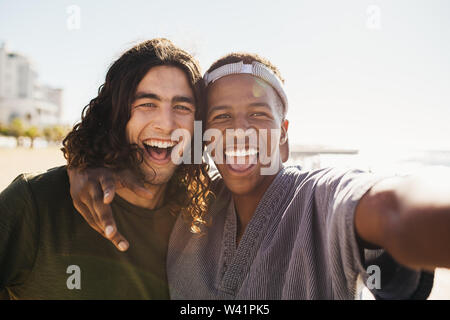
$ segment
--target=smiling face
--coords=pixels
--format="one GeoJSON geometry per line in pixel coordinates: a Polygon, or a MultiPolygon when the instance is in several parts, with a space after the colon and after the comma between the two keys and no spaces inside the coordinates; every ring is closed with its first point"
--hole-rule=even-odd
{"type": "Polygon", "coordinates": [[[131,106],[131,116],[126,127],[127,142],[136,144],[144,150],[144,158],[140,168],[149,183],[154,184],[163,184],[168,182],[172,176],[177,166],[171,160],[171,150],[178,142],[170,140],[172,132],[177,129],[186,129],[192,136],[193,131],[195,112],[195,103],[194,95],[184,71],[173,66],[158,66],[150,69],[140,82],[135,93],[135,98],[131,106]]]}
{"type": "Polygon", "coordinates": [[[287,122],[283,120],[282,109],[279,98],[272,87],[260,79],[248,74],[237,74],[223,77],[211,84],[208,89],[207,101],[208,105],[207,128],[221,130],[224,141],[220,141],[219,145],[223,144],[223,152],[225,159],[223,164],[217,163],[216,165],[226,185],[232,193],[240,195],[250,194],[259,188],[267,187],[273,179],[274,175],[261,175],[261,168],[270,166],[261,164],[262,149],[261,145],[266,146],[268,156],[274,155],[279,164],[274,173],[278,172],[281,167],[280,159],[276,152],[280,146],[280,140],[284,141],[287,130],[287,122]],[[239,129],[243,131],[254,130],[259,138],[257,143],[250,142],[251,138],[240,144],[235,142],[233,148],[229,147],[230,143],[226,135],[227,129],[239,129]],[[282,134],[274,139],[274,144],[271,143],[272,139],[271,129],[278,129],[282,134]],[[267,130],[267,135],[259,135],[262,129],[267,130]]]}

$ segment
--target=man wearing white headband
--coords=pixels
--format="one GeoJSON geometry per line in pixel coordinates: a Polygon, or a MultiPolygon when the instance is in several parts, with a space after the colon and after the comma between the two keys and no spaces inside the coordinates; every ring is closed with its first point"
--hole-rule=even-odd
{"type": "MultiPolygon", "coordinates": [[[[216,201],[210,206],[208,214],[212,221],[202,238],[192,234],[180,218],[176,222],[170,238],[167,265],[171,299],[354,299],[360,292],[357,279],[368,281],[367,267],[375,264],[381,272],[383,286],[370,287],[377,298],[392,299],[427,298],[432,286],[433,273],[412,270],[396,262],[382,247],[393,244],[379,241],[373,234],[382,234],[386,231],[380,226],[367,227],[370,214],[378,214],[375,198],[387,190],[380,182],[381,178],[365,172],[330,169],[303,172],[300,167],[280,167],[273,175],[262,175],[259,154],[255,165],[247,165],[252,155],[230,153],[225,148],[226,163],[216,165],[222,178],[215,186],[216,201]],[[236,165],[240,159],[245,165],[236,165]]],[[[252,54],[230,54],[213,64],[204,77],[207,85],[207,129],[218,129],[224,133],[229,129],[258,130],[278,128],[281,132],[275,147],[284,163],[286,156],[288,124],[285,118],[288,104],[287,96],[283,88],[283,81],[277,69],[268,61],[252,54]]],[[[405,248],[389,251],[394,257],[405,248]]],[[[380,212],[387,207],[380,206],[380,212]]],[[[274,141],[268,138],[264,142],[274,141]]]]}
{"type": "Polygon", "coordinates": [[[217,199],[209,206],[208,216],[210,223],[201,228],[203,235],[193,234],[183,217],[178,217],[170,238],[167,262],[167,270],[171,299],[353,299],[359,292],[358,284],[367,284],[375,297],[383,299],[422,299],[427,297],[432,288],[434,267],[450,267],[450,234],[450,213],[449,186],[429,194],[428,187],[414,178],[382,178],[366,172],[329,169],[303,171],[298,167],[283,167],[282,162],[287,159],[286,155],[288,122],[285,118],[288,103],[279,72],[270,62],[254,54],[230,54],[214,63],[204,77],[207,85],[207,105],[206,128],[219,130],[227,140],[226,130],[240,129],[269,133],[254,145],[246,142],[231,149],[226,141],[222,141],[226,162],[215,164],[220,174],[213,177],[213,190],[217,199]],[[263,147],[271,151],[279,165],[274,173],[265,175],[260,172],[268,165],[261,162],[261,151],[263,147]],[[279,129],[280,134],[272,140],[271,130],[279,129]],[[374,270],[377,274],[369,279],[374,270]]]}
{"type": "MultiPolygon", "coordinates": [[[[217,80],[225,76],[235,74],[248,74],[261,79],[268,83],[275,91],[281,101],[277,101],[277,109],[284,120],[288,110],[288,102],[287,95],[285,91],[283,81],[281,77],[274,66],[272,70],[262,63],[254,61],[250,64],[244,64],[242,60],[239,62],[233,63],[222,66],[204,75],[205,84],[208,86],[217,80]],[[274,71],[275,71],[279,74],[277,76],[274,71]]],[[[287,161],[289,154],[289,143],[286,135],[286,140],[281,147],[282,158],[283,162],[287,161]]]]}

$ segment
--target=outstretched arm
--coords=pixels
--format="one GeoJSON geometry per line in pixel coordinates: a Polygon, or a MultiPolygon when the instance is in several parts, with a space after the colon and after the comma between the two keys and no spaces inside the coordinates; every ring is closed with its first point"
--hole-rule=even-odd
{"type": "Polygon", "coordinates": [[[362,197],[356,209],[355,218],[355,226],[358,236],[366,243],[384,248],[395,259],[400,263],[411,268],[433,269],[437,267],[450,267],[450,173],[445,171],[430,171],[414,177],[400,177],[383,180],[372,187],[370,191],[362,197]]]}
{"type": "Polygon", "coordinates": [[[68,174],[70,182],[70,191],[74,206],[77,210],[91,227],[108,239],[121,251],[127,251],[129,244],[125,237],[118,231],[112,212],[110,205],[115,195],[116,189],[127,188],[131,190],[141,197],[151,199],[153,195],[132,173],[126,170],[117,173],[108,168],[98,168],[84,169],[68,168],[68,174]]]}

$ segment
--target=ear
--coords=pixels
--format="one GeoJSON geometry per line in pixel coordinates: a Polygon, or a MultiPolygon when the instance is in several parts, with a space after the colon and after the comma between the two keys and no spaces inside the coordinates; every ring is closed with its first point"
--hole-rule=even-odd
{"type": "Polygon", "coordinates": [[[282,145],[286,142],[288,138],[288,134],[287,133],[289,125],[289,121],[286,119],[282,121],[281,126],[280,144],[281,145],[282,145]]]}
{"type": "Polygon", "coordinates": [[[280,150],[281,158],[282,162],[286,162],[288,160],[289,156],[289,150],[288,131],[289,121],[286,119],[282,121],[281,127],[280,146],[280,150]]]}

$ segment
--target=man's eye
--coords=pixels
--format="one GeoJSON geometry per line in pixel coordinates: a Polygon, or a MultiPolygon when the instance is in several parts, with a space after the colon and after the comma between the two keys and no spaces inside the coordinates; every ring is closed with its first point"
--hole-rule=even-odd
{"type": "Polygon", "coordinates": [[[252,117],[267,116],[267,114],[260,112],[256,112],[251,114],[252,117]]]}
{"type": "Polygon", "coordinates": [[[153,103],[143,103],[145,104],[141,104],[136,107],[140,107],[153,108],[157,106],[153,103]]]}
{"type": "Polygon", "coordinates": [[[228,114],[220,114],[216,116],[212,119],[214,120],[227,119],[232,117],[228,114]]]}
{"type": "Polygon", "coordinates": [[[188,107],[183,105],[178,105],[174,106],[174,109],[185,111],[190,111],[188,112],[192,111],[191,108],[188,107]]]}

